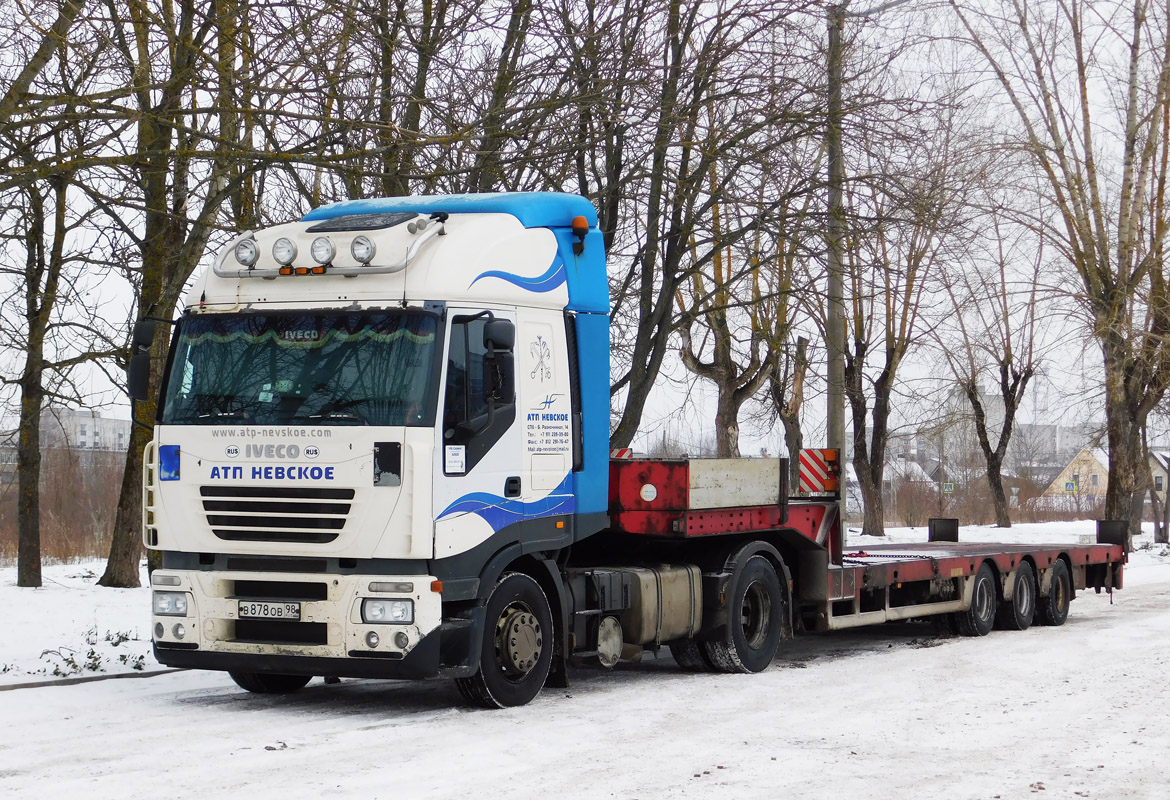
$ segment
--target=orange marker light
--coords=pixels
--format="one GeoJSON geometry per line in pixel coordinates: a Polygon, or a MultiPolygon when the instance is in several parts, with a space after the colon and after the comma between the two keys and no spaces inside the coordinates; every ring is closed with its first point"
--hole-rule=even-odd
{"type": "Polygon", "coordinates": [[[443,589],[443,585],[441,580],[434,580],[431,584],[431,591],[435,593],[442,593],[443,589]]]}

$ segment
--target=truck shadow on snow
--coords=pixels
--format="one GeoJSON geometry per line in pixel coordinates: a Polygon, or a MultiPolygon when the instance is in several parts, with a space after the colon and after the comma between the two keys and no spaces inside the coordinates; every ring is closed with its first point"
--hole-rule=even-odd
{"type": "MultiPolygon", "coordinates": [[[[298,711],[337,716],[379,716],[389,712],[412,714],[427,712],[478,713],[477,709],[468,708],[451,680],[409,681],[348,679],[328,685],[319,678],[292,695],[255,695],[238,688],[224,675],[223,688],[215,692],[202,691],[176,697],[176,704],[244,711],[298,711]]],[[[931,623],[911,621],[819,634],[803,634],[792,640],[782,641],[779,653],[767,672],[807,668],[817,664],[915,648],[932,648],[968,641],[963,637],[941,632],[931,623]]],[[[600,694],[619,688],[657,686],[669,692],[672,676],[682,680],[700,680],[713,674],[681,671],[665,646],[656,654],[649,650],[640,662],[620,664],[613,670],[585,666],[569,667],[569,688],[546,687],[536,702],[557,701],[567,697],[600,694]]],[[[1092,623],[1092,619],[1069,617],[1067,627],[1092,623]]],[[[1055,633],[1056,629],[1039,629],[1041,635],[1055,633]]],[[[991,636],[1019,635],[996,631],[991,636]]]]}

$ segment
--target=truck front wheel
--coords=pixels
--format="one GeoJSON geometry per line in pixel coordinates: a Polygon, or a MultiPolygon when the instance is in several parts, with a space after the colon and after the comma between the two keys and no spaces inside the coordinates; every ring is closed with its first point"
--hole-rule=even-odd
{"type": "Polygon", "coordinates": [[[481,644],[480,667],[475,676],[455,679],[459,690],[472,703],[487,708],[499,708],[524,705],[536,697],[543,686],[551,665],[554,642],[554,630],[551,611],[546,595],[534,579],[522,573],[505,573],[493,589],[486,606],[484,631],[481,644]]]}
{"type": "Polygon", "coordinates": [[[738,572],[727,598],[728,617],[726,634],[723,640],[701,643],[709,660],[719,671],[731,673],[753,673],[762,671],[770,665],[776,654],[783,627],[784,599],[776,570],[765,557],[757,555],[749,558],[738,572]]]}
{"type": "Polygon", "coordinates": [[[249,692],[261,694],[285,694],[294,692],[304,687],[310,681],[312,676],[265,673],[255,673],[230,671],[229,675],[239,687],[249,692]]]}

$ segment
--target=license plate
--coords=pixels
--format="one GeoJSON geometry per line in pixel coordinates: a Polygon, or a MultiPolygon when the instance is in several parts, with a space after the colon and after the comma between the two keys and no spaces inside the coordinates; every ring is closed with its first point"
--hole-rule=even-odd
{"type": "Polygon", "coordinates": [[[238,608],[239,617],[243,618],[300,620],[300,602],[292,602],[241,601],[238,608]]]}

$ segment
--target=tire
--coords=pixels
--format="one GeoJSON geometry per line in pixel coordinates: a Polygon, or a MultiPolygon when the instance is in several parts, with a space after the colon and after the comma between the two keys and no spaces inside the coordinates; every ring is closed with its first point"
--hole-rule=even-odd
{"type": "Polygon", "coordinates": [[[251,693],[264,694],[287,694],[300,690],[311,680],[312,676],[265,673],[254,673],[230,671],[229,675],[239,687],[251,693]]]}
{"type": "Polygon", "coordinates": [[[687,672],[709,672],[715,669],[699,642],[693,639],[684,639],[675,641],[669,643],[670,652],[681,669],[687,672]]]}
{"type": "Polygon", "coordinates": [[[1037,593],[1035,574],[1030,564],[1025,561],[1020,563],[1014,575],[1012,599],[1001,603],[997,614],[995,628],[1005,630],[1023,631],[1030,627],[1035,617],[1037,593]]]}
{"type": "Polygon", "coordinates": [[[1071,577],[1065,562],[1058,559],[1051,567],[1050,589],[1048,593],[1040,597],[1037,603],[1036,614],[1039,624],[1049,626],[1059,626],[1064,624],[1068,616],[1073,592],[1071,577]]]}
{"type": "Polygon", "coordinates": [[[534,579],[522,573],[505,573],[493,589],[486,606],[485,623],[481,644],[480,668],[474,676],[455,679],[461,694],[473,704],[485,708],[501,708],[525,705],[539,694],[549,673],[554,647],[554,631],[551,608],[544,592],[534,579]]]}
{"type": "Polygon", "coordinates": [[[717,671],[729,673],[753,673],[762,671],[770,665],[776,654],[782,632],[785,603],[777,573],[771,563],[762,556],[756,555],[748,559],[738,571],[727,600],[728,617],[725,641],[701,642],[704,653],[717,671]]]}
{"type": "Polygon", "coordinates": [[[984,562],[975,575],[970,608],[962,612],[957,612],[957,619],[960,634],[966,636],[983,636],[988,634],[994,626],[997,608],[996,578],[993,569],[984,562]]]}

